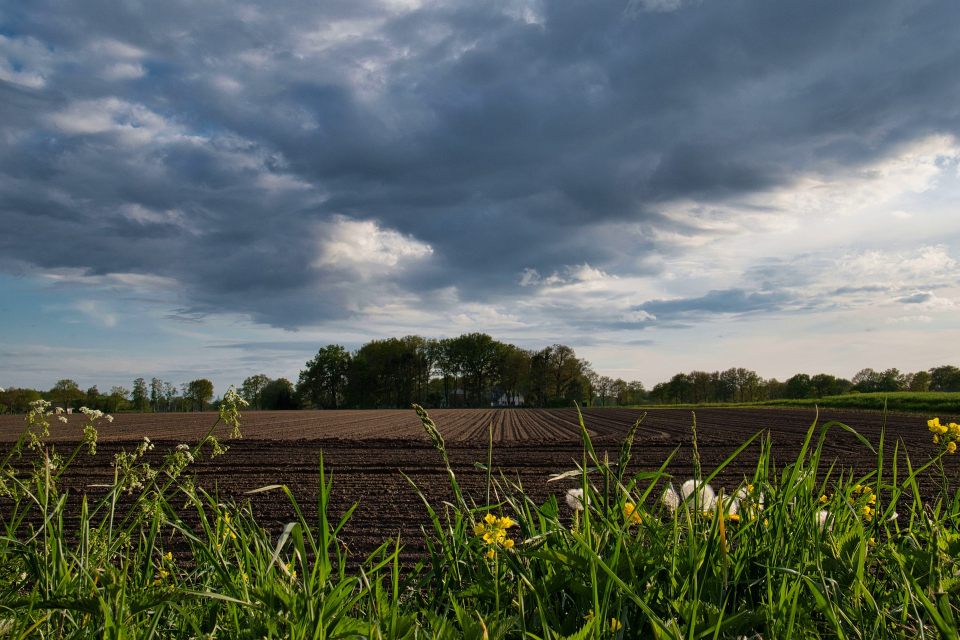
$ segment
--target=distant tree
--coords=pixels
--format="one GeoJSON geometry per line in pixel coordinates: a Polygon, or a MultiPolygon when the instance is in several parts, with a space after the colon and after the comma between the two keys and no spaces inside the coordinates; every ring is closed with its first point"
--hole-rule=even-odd
{"type": "Polygon", "coordinates": [[[929,370],[931,375],[930,384],[930,390],[944,392],[960,391],[960,369],[951,365],[936,367],[929,370]]]}
{"type": "Polygon", "coordinates": [[[145,379],[141,377],[134,380],[132,394],[132,401],[134,410],[140,412],[146,412],[150,407],[149,391],[145,379]]]}
{"type": "Polygon", "coordinates": [[[628,404],[630,388],[628,383],[621,378],[618,378],[613,381],[612,390],[612,394],[618,406],[622,406],[628,404]]]}
{"type": "Polygon", "coordinates": [[[55,404],[61,405],[65,408],[71,406],[74,401],[83,397],[83,393],[76,382],[70,379],[64,379],[57,381],[49,393],[51,401],[55,404]]]}
{"type": "Polygon", "coordinates": [[[306,369],[301,371],[296,388],[297,392],[304,401],[319,408],[339,409],[343,401],[345,388],[347,384],[351,361],[350,353],[342,346],[332,344],[320,349],[315,357],[306,363],[306,369]]]}
{"type": "Polygon", "coordinates": [[[672,402],[682,404],[692,400],[692,389],[693,385],[689,375],[683,373],[679,373],[674,375],[668,383],[670,399],[672,402]]]}
{"type": "Polygon", "coordinates": [[[9,387],[4,391],[0,393],[0,413],[9,413],[22,414],[27,413],[30,409],[30,403],[42,399],[42,395],[38,390],[9,387]]]}
{"type": "Polygon", "coordinates": [[[607,400],[613,396],[614,392],[614,379],[608,376],[597,376],[596,381],[596,391],[600,401],[600,406],[607,406],[607,400]]]}
{"type": "Polygon", "coordinates": [[[176,405],[179,403],[177,389],[176,385],[171,382],[165,382],[163,384],[163,394],[166,405],[166,411],[173,411],[178,408],[176,405]]]}
{"type": "Polygon", "coordinates": [[[647,393],[642,382],[638,380],[627,382],[627,396],[622,404],[631,405],[644,403],[647,399],[647,393]]]}
{"type": "Polygon", "coordinates": [[[908,376],[908,390],[912,392],[926,392],[930,390],[932,375],[926,371],[920,371],[909,375],[908,376]]]}
{"type": "Polygon", "coordinates": [[[155,377],[151,379],[150,386],[150,403],[154,412],[160,412],[165,404],[164,399],[164,382],[155,377]]]}
{"type": "Polygon", "coordinates": [[[690,389],[691,395],[691,399],[693,403],[700,403],[709,401],[711,393],[712,379],[711,374],[705,371],[694,370],[689,375],[691,385],[690,389]]]}
{"type": "Polygon", "coordinates": [[[811,397],[813,391],[811,383],[811,377],[807,374],[797,374],[786,381],[783,397],[789,399],[803,399],[811,397]]]}
{"type": "Polygon", "coordinates": [[[284,378],[280,378],[271,381],[265,386],[261,393],[261,401],[262,405],[265,410],[291,410],[299,408],[294,387],[290,381],[284,378]]]}
{"type": "Polygon", "coordinates": [[[814,394],[818,398],[822,398],[826,396],[839,394],[839,389],[836,377],[832,375],[822,373],[814,375],[810,379],[810,384],[814,394]]]}
{"type": "Polygon", "coordinates": [[[786,390],[786,384],[777,380],[775,377],[770,379],[766,380],[762,386],[762,391],[764,399],[769,400],[774,400],[784,398],[786,390]]]}
{"type": "Polygon", "coordinates": [[[658,404],[667,404],[671,399],[670,383],[662,382],[656,384],[651,390],[649,395],[650,395],[651,400],[658,404]]]}
{"type": "Polygon", "coordinates": [[[214,387],[212,382],[206,379],[198,379],[187,383],[184,398],[188,400],[191,404],[191,410],[194,406],[198,406],[201,412],[204,410],[205,404],[210,402],[213,398],[214,392],[214,387]]]}
{"type": "Polygon", "coordinates": [[[265,374],[259,374],[245,378],[243,382],[240,391],[241,396],[249,403],[250,407],[257,410],[261,410],[261,394],[266,385],[271,381],[265,374]]]}
{"type": "Polygon", "coordinates": [[[127,389],[121,386],[115,386],[111,388],[108,400],[109,412],[114,413],[127,410],[129,406],[129,397],[131,392],[127,389]]]}

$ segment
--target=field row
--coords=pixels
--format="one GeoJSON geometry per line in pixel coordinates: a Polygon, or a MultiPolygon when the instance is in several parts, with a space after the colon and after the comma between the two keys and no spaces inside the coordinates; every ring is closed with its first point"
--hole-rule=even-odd
{"type": "MultiPolygon", "coordinates": [[[[419,420],[413,410],[371,410],[367,411],[304,411],[244,412],[242,420],[244,437],[250,439],[277,440],[421,440],[424,436],[419,420]]],[[[446,440],[453,442],[486,442],[491,431],[495,442],[580,442],[580,429],[576,410],[470,410],[449,409],[430,411],[446,440]]],[[[707,440],[737,441],[764,429],[783,434],[804,434],[817,414],[811,408],[758,409],[704,408],[695,412],[701,438],[707,440]]],[[[140,439],[194,441],[203,436],[216,419],[216,413],[139,414],[118,414],[112,423],[101,422],[100,436],[101,442],[119,442],[140,439]]],[[[637,440],[644,442],[671,442],[689,438],[693,413],[688,409],[653,409],[648,412],[638,431],[637,440]]],[[[637,409],[585,409],[583,413],[590,438],[619,440],[645,412],[637,409]]],[[[881,419],[878,413],[833,409],[820,411],[820,422],[839,420],[871,437],[879,436],[881,419]]],[[[892,414],[887,416],[887,434],[910,439],[928,437],[924,418],[906,414],[892,414]]],[[[67,425],[55,420],[51,424],[52,439],[78,439],[83,416],[75,414],[68,417],[67,425]]],[[[0,442],[15,440],[24,427],[22,416],[0,416],[0,442]]]]}

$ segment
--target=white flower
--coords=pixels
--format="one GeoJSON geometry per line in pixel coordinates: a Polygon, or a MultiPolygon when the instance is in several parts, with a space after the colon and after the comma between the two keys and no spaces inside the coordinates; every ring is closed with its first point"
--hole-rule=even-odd
{"type": "Polygon", "coordinates": [[[708,512],[716,506],[716,494],[712,487],[708,484],[704,484],[696,480],[690,479],[683,483],[681,486],[680,494],[678,495],[671,484],[665,492],[664,499],[664,504],[672,511],[676,511],[682,502],[692,506],[695,499],[701,512],[708,512]],[[695,492],[698,496],[691,498],[695,492]]]}
{"type": "Polygon", "coordinates": [[[888,522],[891,521],[898,519],[899,515],[897,512],[894,512],[890,518],[889,517],[888,522]]]}
{"type": "Polygon", "coordinates": [[[58,420],[62,422],[63,423],[67,423],[68,421],[66,417],[61,415],[62,416],[58,416],[58,420]]]}
{"type": "Polygon", "coordinates": [[[105,417],[108,422],[113,422],[114,419],[112,415],[106,415],[105,417]]]}
{"type": "Polygon", "coordinates": [[[175,448],[178,450],[185,451],[189,449],[189,446],[186,444],[180,444],[175,448]]]}
{"type": "MultiPolygon", "coordinates": [[[[568,490],[565,497],[566,501],[570,508],[576,511],[583,511],[584,509],[583,488],[577,488],[568,490]]],[[[587,504],[590,504],[589,497],[587,499],[587,504]]]]}

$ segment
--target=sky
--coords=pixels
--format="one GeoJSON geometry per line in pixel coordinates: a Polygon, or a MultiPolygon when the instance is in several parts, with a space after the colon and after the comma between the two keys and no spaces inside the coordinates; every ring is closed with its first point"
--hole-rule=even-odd
{"type": "Polygon", "coordinates": [[[799,372],[852,376],[863,367],[915,371],[960,361],[960,4],[954,1],[582,0],[221,2],[0,0],[0,386],[49,388],[61,377],[105,389],[141,377],[183,382],[207,376],[218,393],[256,373],[292,379],[319,348],[333,342],[354,349],[373,339],[414,334],[440,338],[478,331],[529,349],[567,343],[600,373],[653,385],[679,371],[744,367],[783,380],[799,372]]]}

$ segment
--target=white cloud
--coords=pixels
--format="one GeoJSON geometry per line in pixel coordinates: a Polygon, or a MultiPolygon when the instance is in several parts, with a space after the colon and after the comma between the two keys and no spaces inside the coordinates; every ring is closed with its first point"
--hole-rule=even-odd
{"type": "Polygon", "coordinates": [[[104,311],[97,302],[89,300],[83,301],[77,304],[77,310],[81,312],[89,318],[107,327],[114,327],[117,322],[117,318],[115,314],[110,312],[104,311]]]}
{"type": "Polygon", "coordinates": [[[90,135],[110,133],[115,134],[124,144],[141,145],[156,140],[180,138],[183,134],[183,128],[169,123],[164,118],[142,105],[131,103],[115,97],[77,101],[65,109],[49,116],[50,121],[62,132],[74,135],[90,135]]]}
{"type": "Polygon", "coordinates": [[[319,255],[313,267],[331,267],[352,269],[367,275],[377,272],[382,272],[427,258],[433,253],[432,247],[410,236],[406,236],[392,229],[383,229],[373,220],[360,221],[337,215],[332,222],[322,226],[319,255]]]}
{"type": "Polygon", "coordinates": [[[649,313],[643,310],[637,310],[622,315],[620,319],[624,322],[633,323],[639,323],[651,321],[655,321],[657,319],[655,315],[649,313]]]}
{"type": "Polygon", "coordinates": [[[119,80],[131,80],[140,78],[146,74],[146,69],[138,63],[122,62],[111,65],[105,69],[102,75],[105,79],[118,81],[119,80]]]}
{"type": "Polygon", "coordinates": [[[8,37],[0,34],[0,80],[30,88],[36,89],[44,87],[47,82],[47,77],[53,72],[55,57],[51,50],[38,40],[32,37],[8,37]]]}
{"type": "Polygon", "coordinates": [[[910,316],[891,317],[885,321],[889,324],[895,324],[919,322],[920,323],[928,323],[932,322],[932,318],[930,316],[922,315],[914,315],[910,316]]]}

